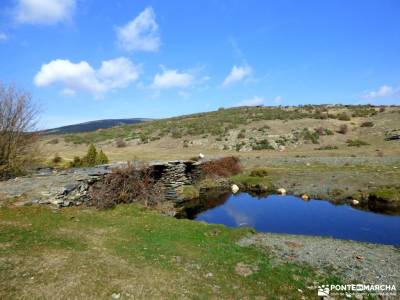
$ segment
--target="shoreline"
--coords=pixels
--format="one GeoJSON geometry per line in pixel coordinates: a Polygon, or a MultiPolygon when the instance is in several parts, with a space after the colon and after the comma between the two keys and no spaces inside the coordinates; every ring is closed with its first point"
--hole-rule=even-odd
{"type": "Polygon", "coordinates": [[[378,284],[394,284],[400,287],[400,269],[397,267],[400,263],[400,250],[399,246],[377,244],[348,240],[336,239],[327,237],[268,233],[257,233],[241,239],[238,244],[243,247],[255,247],[276,258],[276,263],[280,264],[288,262],[294,262],[307,265],[320,270],[325,273],[333,273],[347,281],[345,284],[355,283],[378,284]]]}

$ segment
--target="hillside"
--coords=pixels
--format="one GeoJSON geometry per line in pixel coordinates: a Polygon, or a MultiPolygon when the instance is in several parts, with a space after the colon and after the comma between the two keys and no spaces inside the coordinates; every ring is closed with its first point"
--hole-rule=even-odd
{"type": "Polygon", "coordinates": [[[95,131],[99,129],[106,129],[111,127],[124,125],[141,123],[142,122],[149,121],[152,119],[138,118],[131,118],[127,119],[108,119],[98,120],[81,123],[54,128],[43,131],[47,134],[59,134],[78,133],[95,131]]]}
{"type": "Polygon", "coordinates": [[[359,153],[369,156],[395,154],[399,152],[398,141],[385,141],[387,137],[396,134],[400,128],[400,107],[396,106],[386,107],[327,105],[312,106],[308,105],[296,107],[247,107],[233,108],[166,119],[156,120],[137,124],[118,126],[86,133],[58,135],[59,143],[49,143],[54,137],[45,136],[43,140],[43,149],[50,157],[57,153],[68,159],[72,159],[74,155],[80,155],[85,152],[88,143],[95,143],[108,153],[112,160],[120,160],[131,159],[135,157],[147,159],[160,158],[175,158],[188,157],[200,151],[214,155],[226,155],[230,153],[237,153],[243,155],[272,155],[276,153],[285,154],[329,156],[347,156],[359,153]],[[117,145],[116,140],[123,141],[117,145]]]}

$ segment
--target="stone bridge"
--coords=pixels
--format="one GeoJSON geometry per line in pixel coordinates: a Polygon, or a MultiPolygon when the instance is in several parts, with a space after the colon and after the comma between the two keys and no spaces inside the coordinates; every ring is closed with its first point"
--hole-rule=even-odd
{"type": "MultiPolygon", "coordinates": [[[[12,198],[19,198],[18,203],[21,205],[33,203],[44,204],[52,204],[62,207],[73,205],[79,205],[88,200],[87,194],[89,187],[100,179],[105,175],[111,172],[113,168],[123,167],[127,166],[127,163],[116,163],[89,168],[79,168],[64,170],[43,169],[30,176],[20,177],[6,181],[0,183],[0,207],[3,199],[12,198]]],[[[153,175],[156,180],[162,183],[165,194],[165,198],[172,201],[177,200],[176,189],[183,185],[195,183],[201,175],[201,162],[186,160],[176,160],[174,161],[155,161],[148,164],[153,170],[153,175]]],[[[131,162],[134,164],[140,165],[140,162],[131,162]]]]}
{"type": "Polygon", "coordinates": [[[192,161],[176,160],[177,161],[160,162],[156,162],[149,164],[153,169],[154,179],[161,182],[165,192],[165,198],[168,200],[175,200],[177,197],[176,193],[176,189],[181,186],[189,184],[194,184],[198,180],[201,175],[201,167],[200,169],[201,162],[192,161]]]}

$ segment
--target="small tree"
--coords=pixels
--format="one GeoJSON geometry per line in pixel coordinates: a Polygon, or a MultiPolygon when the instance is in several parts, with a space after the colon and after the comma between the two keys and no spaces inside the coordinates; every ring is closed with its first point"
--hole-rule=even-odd
{"type": "Polygon", "coordinates": [[[32,100],[30,93],[19,90],[12,85],[6,87],[0,81],[0,179],[6,179],[24,173],[29,166],[35,161],[36,154],[34,145],[37,140],[38,134],[34,132],[37,119],[38,111],[32,100]]]}
{"type": "Polygon", "coordinates": [[[88,166],[92,166],[96,165],[97,151],[95,146],[93,145],[95,144],[90,144],[89,148],[88,149],[87,153],[83,160],[84,160],[84,164],[85,164],[88,166]]]}
{"type": "Polygon", "coordinates": [[[71,168],[74,167],[81,167],[83,166],[83,162],[81,158],[79,156],[75,156],[73,159],[73,161],[69,163],[69,165],[71,168]]]}
{"type": "Polygon", "coordinates": [[[100,151],[97,155],[96,160],[96,164],[107,164],[109,161],[108,157],[105,154],[101,149],[100,151]]]}

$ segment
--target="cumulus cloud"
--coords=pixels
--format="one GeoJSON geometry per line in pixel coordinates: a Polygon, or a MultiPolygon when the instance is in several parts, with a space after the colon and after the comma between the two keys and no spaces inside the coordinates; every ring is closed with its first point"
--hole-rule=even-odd
{"type": "Polygon", "coordinates": [[[193,83],[195,78],[192,74],[178,71],[173,69],[169,70],[163,68],[162,73],[157,73],[154,78],[153,82],[152,87],[161,89],[174,88],[184,88],[189,86],[193,83]]]}
{"type": "Polygon", "coordinates": [[[148,7],[137,16],[137,17],[127,24],[121,27],[117,28],[117,36],[118,44],[124,49],[128,51],[132,51],[136,50],[143,51],[158,51],[161,42],[158,29],[158,25],[156,21],[154,11],[152,7],[148,7]]]}
{"type": "Polygon", "coordinates": [[[246,99],[239,102],[234,106],[254,106],[263,105],[267,102],[275,103],[276,104],[281,103],[283,99],[282,98],[281,96],[278,96],[270,100],[267,99],[262,97],[255,96],[252,98],[246,99]]]}
{"type": "Polygon", "coordinates": [[[252,98],[246,99],[241,101],[236,104],[236,106],[255,106],[264,104],[267,100],[267,99],[261,97],[255,96],[252,98]]]}
{"type": "Polygon", "coordinates": [[[375,91],[370,91],[364,94],[363,97],[368,99],[372,99],[388,97],[400,97],[400,89],[396,89],[392,87],[387,85],[384,85],[375,91]]]}
{"type": "Polygon", "coordinates": [[[239,81],[240,81],[251,75],[252,71],[251,67],[247,65],[242,66],[238,66],[234,65],[231,71],[225,79],[222,85],[225,86],[227,86],[239,81]]]}
{"type": "Polygon", "coordinates": [[[74,63],[68,60],[57,59],[46,64],[42,65],[41,69],[34,78],[35,85],[39,87],[46,87],[60,82],[64,87],[62,93],[68,96],[72,96],[78,91],[86,91],[98,96],[112,89],[123,88],[127,86],[138,79],[140,71],[140,67],[135,65],[127,58],[121,57],[111,60],[103,61],[100,68],[96,71],[87,61],[82,61],[78,63],[74,63]]]}
{"type": "Polygon", "coordinates": [[[71,18],[76,6],[76,0],[17,0],[17,2],[14,13],[16,21],[20,23],[33,24],[53,24],[65,21],[71,18]]]}

